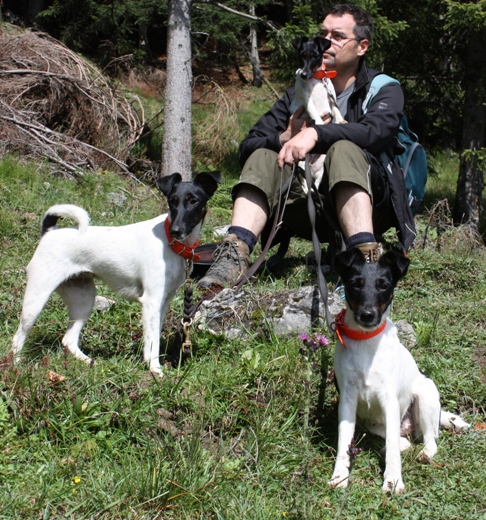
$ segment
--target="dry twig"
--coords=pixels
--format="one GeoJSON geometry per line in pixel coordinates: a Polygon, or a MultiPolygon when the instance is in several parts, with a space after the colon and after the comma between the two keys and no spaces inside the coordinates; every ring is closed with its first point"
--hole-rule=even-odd
{"type": "Polygon", "coordinates": [[[129,174],[126,162],[129,152],[142,133],[144,121],[142,105],[137,97],[128,98],[108,81],[97,68],[80,57],[56,40],[43,33],[28,32],[12,37],[0,30],[0,154],[15,150],[31,158],[47,158],[58,165],[63,172],[75,175],[81,174],[81,168],[99,169],[115,164],[117,169],[129,174]]]}

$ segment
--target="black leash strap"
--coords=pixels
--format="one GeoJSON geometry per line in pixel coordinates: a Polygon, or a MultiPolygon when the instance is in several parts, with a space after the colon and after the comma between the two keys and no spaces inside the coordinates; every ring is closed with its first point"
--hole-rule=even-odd
{"type": "Polygon", "coordinates": [[[321,247],[315,227],[316,223],[316,213],[315,204],[312,195],[313,188],[317,194],[317,189],[312,179],[309,162],[309,155],[306,153],[305,166],[305,179],[308,191],[307,194],[307,205],[309,218],[312,229],[312,240],[316,262],[318,287],[324,304],[326,324],[331,337],[335,338],[335,332],[332,325],[333,325],[334,319],[329,311],[328,300],[328,292],[327,283],[321,267],[321,247]]]}

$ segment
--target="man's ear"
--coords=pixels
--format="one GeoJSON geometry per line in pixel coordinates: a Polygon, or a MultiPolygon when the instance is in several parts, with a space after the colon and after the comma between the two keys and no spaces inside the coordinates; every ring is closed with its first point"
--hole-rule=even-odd
{"type": "Polygon", "coordinates": [[[364,56],[366,53],[369,47],[369,41],[368,39],[364,39],[358,42],[359,49],[358,52],[359,57],[360,56],[364,56]]]}

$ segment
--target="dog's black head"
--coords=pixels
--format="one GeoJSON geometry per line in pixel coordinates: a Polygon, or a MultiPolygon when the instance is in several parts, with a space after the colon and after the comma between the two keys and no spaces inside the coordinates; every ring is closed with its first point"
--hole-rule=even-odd
{"type": "Polygon", "coordinates": [[[382,255],[377,263],[367,263],[363,254],[358,248],[353,248],[336,255],[334,262],[334,268],[343,281],[347,306],[352,313],[357,324],[364,329],[372,329],[377,327],[383,319],[383,315],[388,308],[393,298],[393,293],[398,281],[406,275],[410,261],[407,257],[393,252],[388,252],[382,255]]]}
{"type": "Polygon", "coordinates": [[[202,172],[197,174],[192,181],[182,181],[182,176],[178,173],[161,177],[156,182],[157,186],[160,190],[168,199],[170,219],[171,224],[169,230],[171,236],[177,240],[182,240],[188,236],[198,224],[202,222],[206,214],[207,208],[207,203],[216,190],[222,179],[221,173],[217,170],[212,172],[202,172]]]}
{"type": "Polygon", "coordinates": [[[324,52],[330,47],[331,41],[325,38],[317,37],[310,41],[307,37],[300,37],[293,40],[292,44],[299,53],[300,73],[301,78],[305,80],[311,78],[316,70],[321,66],[324,52]]]}

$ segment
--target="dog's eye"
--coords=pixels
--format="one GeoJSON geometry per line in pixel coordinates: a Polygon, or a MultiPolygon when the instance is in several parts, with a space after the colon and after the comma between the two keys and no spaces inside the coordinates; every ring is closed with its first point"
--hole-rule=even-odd
{"type": "Polygon", "coordinates": [[[383,291],[384,291],[388,290],[390,286],[389,282],[388,282],[384,280],[377,280],[376,285],[377,289],[383,291]]]}
{"type": "Polygon", "coordinates": [[[195,197],[189,196],[186,198],[186,202],[190,205],[196,205],[198,203],[198,199],[195,197]]]}

